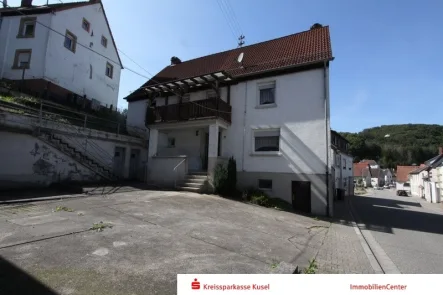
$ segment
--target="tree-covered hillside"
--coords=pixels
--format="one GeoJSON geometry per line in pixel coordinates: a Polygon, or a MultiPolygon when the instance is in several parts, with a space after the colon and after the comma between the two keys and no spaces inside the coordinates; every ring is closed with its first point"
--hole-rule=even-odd
{"type": "Polygon", "coordinates": [[[394,168],[398,165],[409,165],[422,163],[438,154],[438,147],[443,145],[443,125],[412,124],[405,125],[387,125],[366,129],[358,133],[341,132],[340,134],[346,138],[350,143],[351,152],[354,157],[354,162],[358,162],[362,159],[373,159],[377,161],[385,168],[394,168]]]}

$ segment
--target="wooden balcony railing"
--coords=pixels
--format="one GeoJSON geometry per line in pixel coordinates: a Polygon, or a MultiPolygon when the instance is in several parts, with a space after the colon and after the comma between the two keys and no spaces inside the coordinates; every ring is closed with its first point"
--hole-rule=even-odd
{"type": "Polygon", "coordinates": [[[232,108],[229,104],[218,98],[212,98],[208,99],[189,102],[183,102],[183,103],[155,107],[153,113],[155,119],[147,118],[147,121],[155,123],[164,122],[171,122],[210,118],[220,118],[230,123],[231,123],[231,114],[232,108]]]}

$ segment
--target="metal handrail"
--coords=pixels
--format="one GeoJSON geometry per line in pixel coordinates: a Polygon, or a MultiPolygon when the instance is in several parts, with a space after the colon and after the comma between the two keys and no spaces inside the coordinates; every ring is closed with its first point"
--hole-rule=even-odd
{"type": "Polygon", "coordinates": [[[173,169],[174,173],[174,187],[177,187],[177,168],[182,164],[185,162],[186,162],[187,158],[185,158],[177,164],[173,169]]]}
{"type": "MultiPolygon", "coordinates": [[[[64,114],[62,115],[58,113],[52,112],[45,110],[44,112],[48,114],[52,114],[58,117],[63,118],[70,120],[75,120],[79,122],[82,127],[86,128],[89,122],[89,126],[94,125],[99,126],[98,130],[102,129],[104,128],[108,130],[107,132],[115,133],[119,135],[124,128],[127,132],[130,129],[134,130],[138,136],[136,137],[144,138],[144,134],[146,133],[146,128],[126,124],[126,122],[121,122],[105,119],[85,113],[62,107],[52,103],[45,102],[41,100],[38,102],[32,102],[38,104],[39,104],[39,109],[35,108],[15,102],[9,102],[0,100],[0,105],[10,108],[19,110],[23,110],[27,112],[38,113],[42,111],[44,107],[48,108],[52,108],[56,110],[62,110],[70,114],[69,116],[64,114]],[[95,120],[90,121],[91,118],[95,120]]],[[[14,99],[29,102],[29,99],[15,97],[14,99]]],[[[78,126],[73,124],[71,125],[78,126]]]]}

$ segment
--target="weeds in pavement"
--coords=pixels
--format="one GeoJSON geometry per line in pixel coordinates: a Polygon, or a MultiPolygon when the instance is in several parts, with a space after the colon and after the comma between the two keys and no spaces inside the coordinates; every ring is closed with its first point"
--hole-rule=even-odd
{"type": "Polygon", "coordinates": [[[318,268],[315,258],[314,258],[309,261],[309,266],[304,270],[304,274],[315,274],[318,268]]]}
{"type": "Polygon", "coordinates": [[[106,228],[112,228],[112,225],[108,223],[104,223],[101,221],[98,223],[94,223],[92,227],[91,226],[90,230],[97,230],[99,232],[103,231],[106,228]]]}
{"type": "Polygon", "coordinates": [[[271,265],[271,269],[276,269],[277,268],[279,263],[277,263],[279,262],[274,260],[272,264],[271,265]]]}
{"type": "Polygon", "coordinates": [[[77,215],[80,216],[84,216],[84,213],[82,212],[78,212],[77,215]]]}
{"type": "Polygon", "coordinates": [[[73,212],[74,210],[70,208],[62,206],[57,206],[54,211],[55,212],[65,211],[66,212],[73,212]]]}

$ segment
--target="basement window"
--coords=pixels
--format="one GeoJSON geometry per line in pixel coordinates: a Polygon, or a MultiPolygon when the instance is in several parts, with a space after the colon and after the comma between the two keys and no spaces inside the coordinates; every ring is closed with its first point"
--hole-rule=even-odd
{"type": "Polygon", "coordinates": [[[258,185],[259,189],[268,190],[272,190],[272,180],[266,179],[259,179],[258,181],[258,185]]]}
{"type": "Polygon", "coordinates": [[[19,31],[17,37],[18,38],[34,38],[35,34],[36,21],[36,17],[23,17],[25,18],[21,18],[20,22],[19,31]]]}

